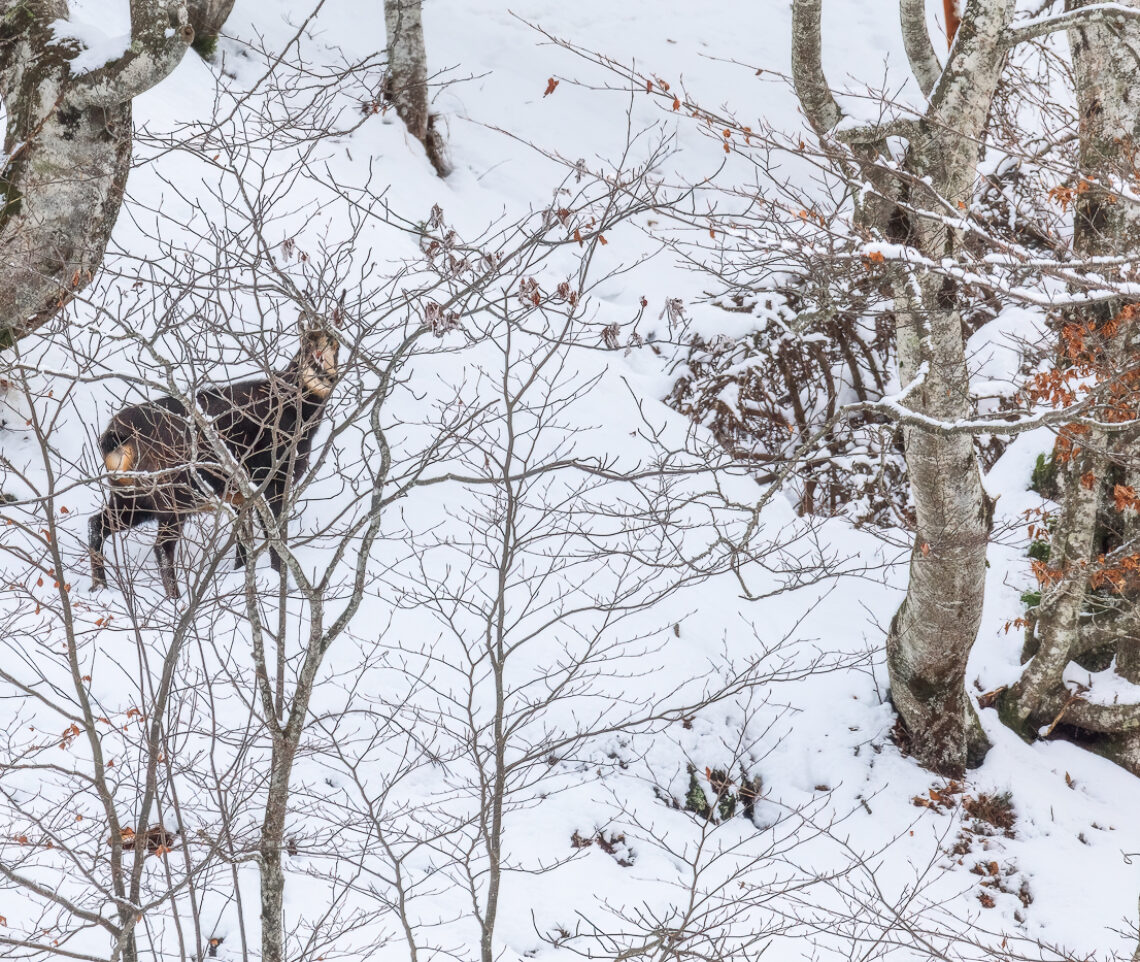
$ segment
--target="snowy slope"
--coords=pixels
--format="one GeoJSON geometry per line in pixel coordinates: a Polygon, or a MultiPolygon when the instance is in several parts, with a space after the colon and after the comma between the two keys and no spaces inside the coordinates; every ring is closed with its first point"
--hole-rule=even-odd
{"type": "MultiPolygon", "coordinates": [[[[902,595],[904,551],[839,521],[808,525],[779,497],[761,515],[768,556],[708,581],[634,589],[636,597],[665,596],[620,619],[590,609],[637,577],[614,561],[638,536],[614,530],[586,509],[622,503],[622,487],[556,475],[528,487],[519,513],[535,538],[514,587],[506,634],[517,642],[506,681],[516,711],[495,958],[612,958],[641,945],[647,958],[872,958],[989,958],[1002,947],[1030,958],[1132,952],[1140,872],[1124,855],[1140,851],[1140,782],[1068,743],[1025,745],[983,711],[994,750],[966,785],[947,793],[894,747],[881,647],[884,630],[902,595]],[[683,808],[697,784],[711,798],[717,770],[762,786],[751,816],[709,820],[683,808]],[[978,824],[961,808],[961,797],[1011,793],[1016,820],[1010,836],[978,824]],[[843,574],[768,597],[794,555],[805,565],[824,556],[843,574]],[[681,710],[750,669],[757,683],[705,709],[681,710]],[[583,560],[561,569],[550,560],[556,547],[583,560]]],[[[655,99],[615,89],[619,78],[549,42],[534,28],[639,67],[707,103],[793,131],[802,125],[786,85],[788,5],[727,0],[715,5],[535,1],[510,9],[491,0],[427,0],[424,27],[456,172],[443,183],[394,117],[360,113],[379,90],[380,6],[329,0],[300,32],[311,8],[299,0],[238,0],[215,68],[193,56],[136,104],[137,160],[104,277],[74,311],[71,333],[37,350],[30,400],[10,398],[21,416],[55,417],[46,459],[29,427],[10,414],[0,450],[16,467],[1,478],[5,491],[44,490],[54,471],[60,552],[78,593],[84,673],[109,725],[104,750],[117,759],[124,810],[133,806],[141,760],[135,720],[179,616],[191,621],[176,707],[177,773],[187,848],[228,834],[237,853],[255,846],[268,745],[255,723],[241,574],[219,571],[216,598],[188,611],[163,600],[146,529],[120,541],[116,557],[132,585],[87,596],[86,518],[100,503],[92,441],[122,398],[156,394],[153,384],[124,389],[124,374],[165,384],[166,373],[136,341],[112,341],[106,331],[132,323],[174,362],[174,381],[235,377],[293,353],[292,316],[263,318],[249,293],[179,283],[192,263],[208,262],[210,230],[242,225],[237,168],[251,196],[274,197],[273,234],[309,251],[347,236],[351,207],[315,180],[288,180],[306,144],[281,141],[242,166],[244,136],[305,100],[299,77],[291,101],[269,96],[260,52],[292,48],[320,66],[372,62],[340,86],[331,106],[346,133],[318,144],[311,163],[351,196],[377,198],[408,222],[425,222],[436,203],[460,236],[470,240],[551,206],[570,162],[607,170],[638,131],[631,152],[640,157],[663,135],[676,138],[660,174],[667,184],[711,176],[725,158],[720,146],[655,99]],[[160,306],[224,304],[223,332],[193,342],[191,311],[163,328],[160,306]],[[169,136],[202,136],[216,155],[166,149],[169,136]],[[77,382],[75,346],[105,359],[77,382]]],[[[323,667],[295,783],[287,911],[309,958],[409,959],[399,906],[425,959],[479,957],[471,890],[486,894],[479,817],[495,688],[477,641],[494,614],[486,589],[496,575],[497,504],[479,486],[450,483],[414,492],[386,517],[365,604],[323,667]]],[[[699,465],[709,442],[658,401],[670,386],[665,300],[681,297],[695,328],[710,333],[741,321],[701,301],[711,282],[678,266],[641,214],[597,249],[586,329],[551,382],[566,402],[535,443],[535,457],[615,458],[627,469],[689,444],[686,465],[699,465]],[[635,330],[663,350],[600,350],[602,328],[635,330]]],[[[533,330],[512,341],[470,343],[451,333],[416,361],[387,416],[404,453],[422,450],[458,395],[473,407],[493,401],[506,362],[522,373],[544,347],[533,330]]],[[[993,546],[986,614],[971,669],[980,693],[1015,677],[1021,637],[1005,629],[1030,581],[1018,518],[1041,501],[1025,487],[1046,437],[1021,437],[987,478],[1009,535],[993,546]]],[[[145,937],[172,954],[198,937],[221,939],[216,957],[239,960],[258,946],[257,868],[248,857],[213,863],[195,889],[202,932],[180,932],[166,903],[149,913],[145,937]]],[[[66,689],[72,672],[59,655],[51,590],[12,549],[0,556],[3,616],[4,670],[66,689]]],[[[826,3],[825,58],[832,83],[857,93],[884,87],[908,97],[900,39],[876,3],[826,3]]],[[[21,771],[4,784],[24,805],[71,832],[105,836],[98,807],[59,772],[21,771]]],[[[66,723],[37,700],[8,689],[0,705],[13,753],[51,731],[50,763],[91,767],[81,743],[54,745],[66,723]]],[[[352,269],[389,277],[420,253],[410,234],[374,217],[364,225],[350,258],[352,269]]],[[[329,460],[302,508],[301,531],[360,507],[329,460]]],[[[467,473],[505,445],[501,422],[485,421],[453,459],[467,473]]],[[[0,908],[7,934],[36,928],[33,901],[7,888],[0,908]]],[[[383,331],[357,317],[360,354],[387,357],[405,327],[383,331]]],[[[70,892],[87,884],[38,851],[27,870],[70,892]]],[[[697,503],[675,520],[693,553],[713,540],[697,503]]],[[[578,249],[563,249],[541,267],[543,280],[572,274],[578,249]]],[[[288,645],[300,646],[307,615],[297,601],[287,606],[288,645]]],[[[333,554],[328,532],[300,550],[314,570],[333,554]]],[[[363,428],[344,433],[338,449],[377,456],[363,428]]],[[[758,496],[749,480],[728,477],[724,493],[744,504],[758,496]]],[[[105,954],[105,934],[86,930],[68,947],[105,954]]],[[[7,527],[6,546],[46,557],[36,541],[7,527]]],[[[207,554],[190,544],[179,563],[184,578],[207,554]]],[[[71,19],[102,18],[102,0],[88,0],[71,19]]],[[[3,835],[37,837],[43,826],[11,823],[3,835]]],[[[717,519],[738,533],[748,518],[726,510],[717,519]]],[[[699,475],[676,489],[694,497],[708,486],[699,475]]],[[[24,858],[27,845],[7,841],[0,858],[24,858]]],[[[733,157],[719,178],[748,175],[733,157]]],[[[147,866],[161,890],[158,859],[147,866]]]]}

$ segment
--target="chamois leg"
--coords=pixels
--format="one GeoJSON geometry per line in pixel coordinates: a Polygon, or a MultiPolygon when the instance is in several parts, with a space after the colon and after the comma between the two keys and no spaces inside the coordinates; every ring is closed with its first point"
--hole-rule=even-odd
{"type": "Polygon", "coordinates": [[[89,552],[91,560],[92,588],[106,588],[106,562],[103,550],[106,540],[116,533],[136,526],[155,517],[153,512],[139,507],[133,500],[125,499],[113,492],[108,502],[98,514],[92,516],[89,521],[89,552]]]}
{"type": "Polygon", "coordinates": [[[159,520],[158,534],[155,545],[155,553],[166,594],[170,599],[178,599],[180,595],[173,564],[177,545],[180,539],[183,521],[178,515],[162,515],[159,520]]]}

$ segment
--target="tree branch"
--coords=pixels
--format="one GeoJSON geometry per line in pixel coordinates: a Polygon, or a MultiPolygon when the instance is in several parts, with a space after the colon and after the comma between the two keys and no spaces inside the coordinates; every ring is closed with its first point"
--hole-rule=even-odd
{"type": "Polygon", "coordinates": [[[823,70],[821,56],[821,0],[793,0],[792,15],[792,75],[797,96],[808,120],[818,135],[824,136],[842,120],[844,114],[832,95],[823,70]]]}
{"type": "Polygon", "coordinates": [[[1140,19],[1140,9],[1114,2],[1105,2],[1091,5],[1059,14],[1031,19],[1010,27],[1003,36],[1002,45],[1008,48],[1056,32],[1095,22],[1112,19],[1122,22],[1127,19],[1140,19]]]}
{"type": "Polygon", "coordinates": [[[110,107],[129,101],[157,84],[173,71],[194,39],[194,31],[187,21],[187,11],[184,2],[168,9],[162,0],[131,0],[131,46],[124,55],[100,68],[77,78],[68,100],[77,107],[110,107]]]}
{"type": "Polygon", "coordinates": [[[923,95],[929,98],[942,72],[942,66],[938,59],[927,28],[925,5],[924,0],[900,0],[899,16],[905,50],[913,73],[923,95]]]}
{"type": "Polygon", "coordinates": [[[842,126],[834,132],[835,139],[841,142],[854,145],[877,145],[889,137],[913,138],[921,127],[921,120],[909,118],[898,118],[880,123],[860,124],[849,126],[842,126]]]}

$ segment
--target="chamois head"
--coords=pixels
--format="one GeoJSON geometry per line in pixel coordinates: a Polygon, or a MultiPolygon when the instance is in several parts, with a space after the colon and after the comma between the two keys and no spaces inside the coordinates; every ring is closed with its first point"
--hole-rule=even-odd
{"type": "Polygon", "coordinates": [[[306,392],[322,400],[328,397],[336,383],[339,373],[338,367],[339,339],[331,330],[301,319],[301,346],[296,362],[299,366],[301,385],[306,392]]]}

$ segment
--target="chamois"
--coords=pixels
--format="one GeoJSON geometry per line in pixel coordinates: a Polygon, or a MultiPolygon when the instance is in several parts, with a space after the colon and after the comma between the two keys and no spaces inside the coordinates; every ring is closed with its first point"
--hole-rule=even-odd
{"type": "MultiPolygon", "coordinates": [[[[300,351],[283,370],[262,378],[205,388],[195,394],[197,411],[189,414],[181,400],[168,396],[117,411],[98,442],[111,486],[106,506],[89,520],[89,539],[93,589],[107,585],[103,544],[109,536],[151,520],[159,522],[155,553],[167,596],[176,599],[180,594],[172,563],[184,522],[189,515],[211,510],[220,499],[241,511],[245,498],[232,472],[220,463],[202,423],[210,424],[226,450],[278,521],[282,518],[288,486],[302,475],[308,464],[312,440],[338,375],[339,340],[332,332],[317,326],[302,326],[300,351]]],[[[238,542],[237,568],[246,564],[245,547],[238,542]]],[[[271,549],[271,564],[280,571],[281,558],[271,549]]]]}

